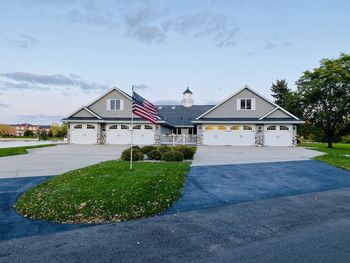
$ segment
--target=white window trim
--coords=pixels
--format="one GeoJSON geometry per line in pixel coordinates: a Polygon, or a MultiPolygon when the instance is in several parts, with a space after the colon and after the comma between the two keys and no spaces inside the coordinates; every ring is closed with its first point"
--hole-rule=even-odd
{"type": "Polygon", "coordinates": [[[122,99],[107,99],[106,108],[109,111],[120,111],[124,110],[124,100],[122,99]],[[111,101],[119,101],[119,109],[111,109],[111,101]]]}
{"type": "Polygon", "coordinates": [[[254,111],[256,108],[256,102],[255,98],[241,98],[237,99],[237,107],[236,105],[237,110],[242,111],[254,111]],[[249,109],[246,108],[244,109],[241,108],[241,101],[244,100],[246,101],[245,106],[247,106],[247,100],[251,100],[251,108],[249,109]]]}

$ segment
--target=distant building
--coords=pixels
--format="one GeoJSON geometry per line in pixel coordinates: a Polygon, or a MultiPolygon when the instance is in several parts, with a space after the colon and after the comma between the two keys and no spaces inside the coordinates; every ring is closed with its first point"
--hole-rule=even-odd
{"type": "Polygon", "coordinates": [[[14,132],[10,135],[19,136],[24,136],[24,134],[27,130],[32,131],[35,136],[38,132],[39,131],[44,131],[48,133],[49,133],[51,125],[35,125],[27,123],[23,123],[21,124],[16,124],[10,125],[15,128],[14,132]]]}

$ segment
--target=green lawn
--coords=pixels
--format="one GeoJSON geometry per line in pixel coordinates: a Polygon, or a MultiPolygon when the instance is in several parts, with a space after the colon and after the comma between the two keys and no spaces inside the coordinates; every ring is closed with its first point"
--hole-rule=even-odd
{"type": "Polygon", "coordinates": [[[15,155],[26,154],[28,153],[27,149],[39,148],[44,147],[49,147],[56,146],[56,144],[45,144],[41,145],[25,146],[18,147],[2,148],[0,148],[0,157],[9,156],[15,155]]]}
{"type": "Polygon", "coordinates": [[[311,149],[316,150],[323,152],[327,153],[326,154],[321,156],[315,157],[314,159],[322,161],[331,165],[333,165],[337,167],[350,170],[350,157],[344,155],[350,155],[350,144],[333,143],[333,147],[335,148],[328,149],[326,143],[302,143],[300,146],[306,147],[311,149]]]}
{"type": "Polygon", "coordinates": [[[185,177],[191,162],[174,162],[170,163],[158,162],[134,162],[134,171],[129,171],[129,162],[112,160],[69,172],[46,181],[24,193],[19,199],[16,205],[18,213],[31,218],[66,223],[100,223],[121,221],[155,215],[165,210],[174,203],[180,195],[184,184],[185,177]]]}

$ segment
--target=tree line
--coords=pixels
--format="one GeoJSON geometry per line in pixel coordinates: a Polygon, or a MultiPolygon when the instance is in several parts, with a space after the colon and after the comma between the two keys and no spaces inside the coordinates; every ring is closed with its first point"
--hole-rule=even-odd
{"type": "Polygon", "coordinates": [[[285,79],[281,79],[272,84],[271,91],[277,105],[281,106],[294,115],[301,119],[305,120],[305,124],[300,126],[298,134],[307,138],[311,138],[316,141],[327,141],[329,149],[333,147],[333,142],[338,141],[341,136],[350,135],[350,55],[342,53],[339,58],[333,59],[324,59],[320,61],[320,66],[311,70],[306,70],[296,82],[296,90],[292,91],[289,87],[285,79]]]}
{"type": "MultiPolygon", "coordinates": [[[[51,138],[62,138],[66,136],[67,134],[67,126],[66,124],[58,125],[56,124],[51,126],[49,132],[48,132],[44,129],[40,129],[35,133],[31,130],[26,130],[23,135],[23,136],[28,137],[38,137],[43,140],[51,138]]],[[[9,137],[14,136],[16,130],[13,126],[6,124],[0,124],[0,136],[3,137],[9,137]]]]}

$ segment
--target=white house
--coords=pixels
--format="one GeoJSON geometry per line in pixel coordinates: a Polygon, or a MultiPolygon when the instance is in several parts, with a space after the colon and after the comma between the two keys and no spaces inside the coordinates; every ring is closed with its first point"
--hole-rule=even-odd
{"type": "MultiPolygon", "coordinates": [[[[216,105],[194,105],[191,91],[187,88],[183,94],[182,105],[157,105],[159,123],[154,125],[147,121],[134,115],[134,143],[142,145],[151,144],[182,144],[215,145],[258,146],[296,146],[296,125],[304,122],[300,119],[261,95],[247,86],[244,87],[216,105]]],[[[109,91],[88,105],[81,107],[63,120],[69,127],[69,143],[74,144],[129,144],[131,139],[131,114],[132,97],[118,88],[114,88],[109,91]]]]}

